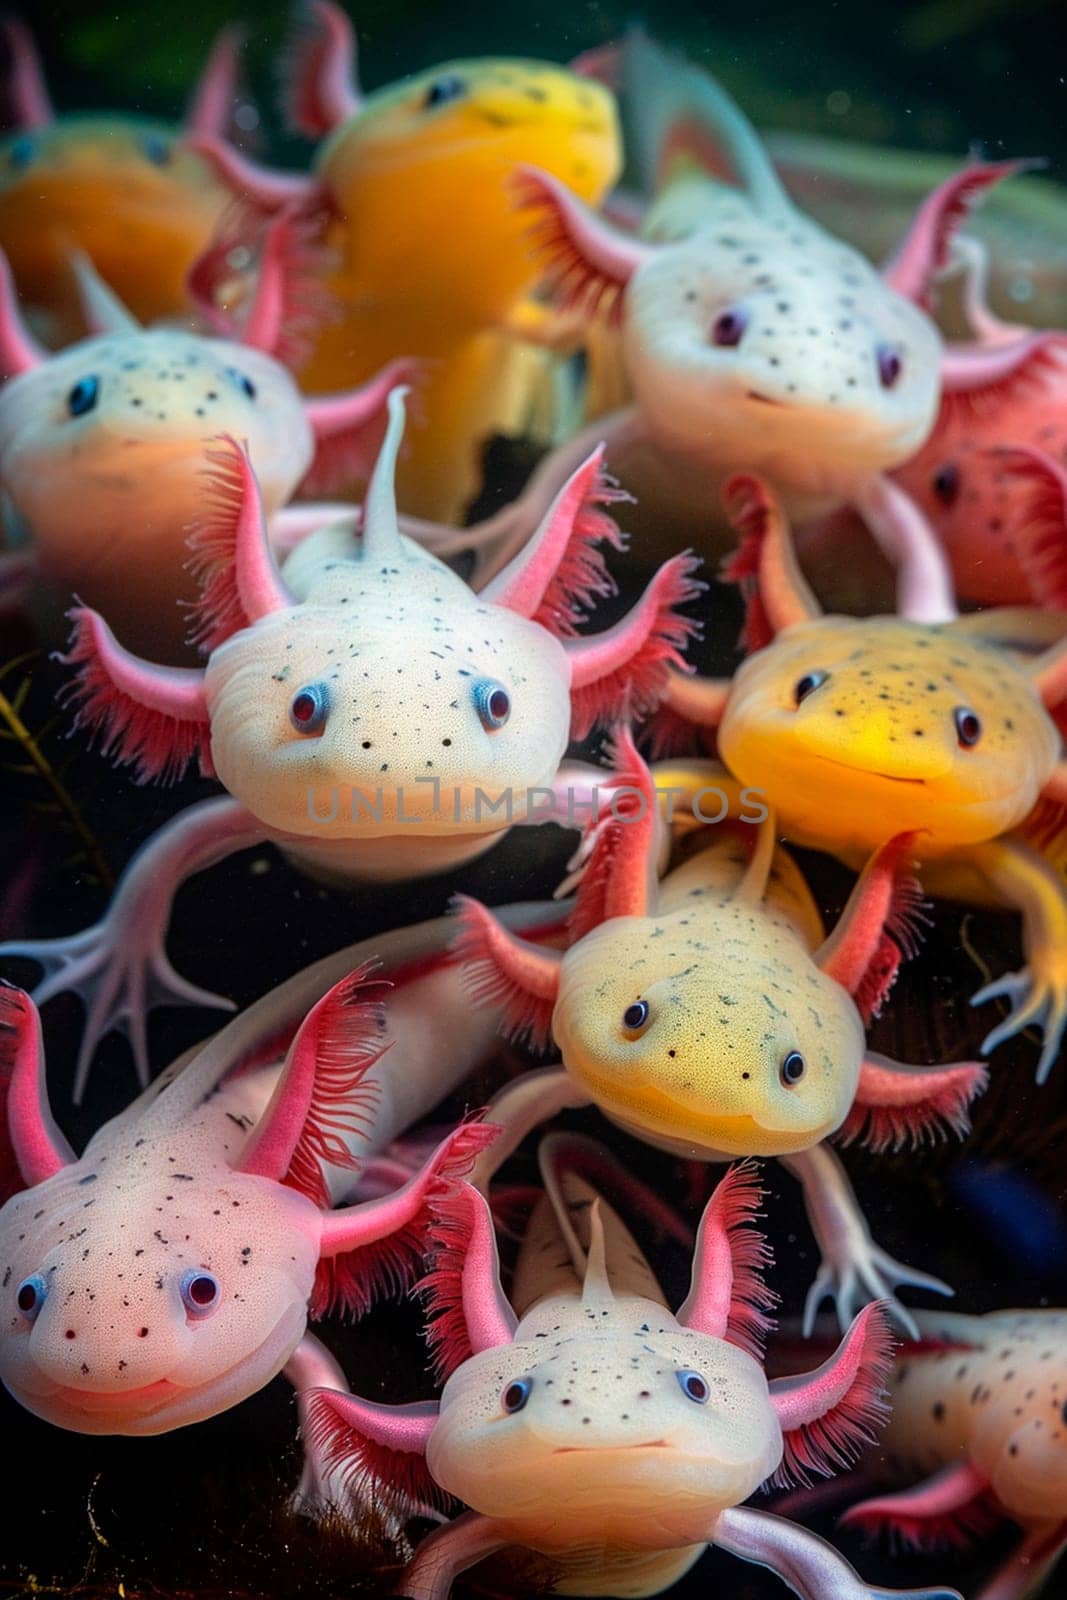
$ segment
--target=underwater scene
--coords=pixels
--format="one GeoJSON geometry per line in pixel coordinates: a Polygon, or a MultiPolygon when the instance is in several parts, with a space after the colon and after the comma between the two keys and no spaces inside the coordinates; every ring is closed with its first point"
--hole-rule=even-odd
{"type": "Polygon", "coordinates": [[[1024,1600],[1067,1595],[1067,127],[1060,9],[1044,0],[910,0],[900,5],[441,6],[422,0],[195,0],[187,9],[51,0],[0,16],[0,1152],[0,1595],[259,1600],[296,1596],[728,1596],[732,1600],[1024,1600]]]}

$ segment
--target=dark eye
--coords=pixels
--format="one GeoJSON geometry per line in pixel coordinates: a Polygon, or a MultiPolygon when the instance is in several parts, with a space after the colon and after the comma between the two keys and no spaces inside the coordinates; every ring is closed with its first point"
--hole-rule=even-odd
{"type": "Polygon", "coordinates": [[[747,313],[739,309],[729,309],[719,314],[712,326],[712,342],[718,347],[734,347],[740,343],[746,329],[748,321],[747,313]]]}
{"type": "Polygon", "coordinates": [[[467,92],[467,85],[459,75],[448,75],[433,82],[427,91],[424,102],[425,107],[430,108],[453,102],[465,96],[467,92]]]}
{"type": "Polygon", "coordinates": [[[215,1309],[220,1299],[221,1291],[217,1278],[202,1269],[190,1269],[183,1275],[180,1285],[181,1296],[187,1311],[191,1316],[203,1316],[215,1309]]]}
{"type": "Polygon", "coordinates": [[[958,496],[960,485],[960,477],[958,468],[953,463],[947,463],[939,468],[932,481],[933,490],[938,499],[946,506],[950,506],[954,504],[958,496]]]}
{"type": "Polygon", "coordinates": [[[67,406],[70,417],[79,417],[88,413],[94,409],[97,403],[99,392],[99,379],[95,376],[89,376],[81,379],[72,387],[67,396],[67,406]]]}
{"type": "Polygon", "coordinates": [[[36,154],[36,145],[34,140],[26,135],[16,139],[12,144],[8,153],[8,166],[15,171],[25,171],[32,163],[36,154]]]}
{"type": "Polygon", "coordinates": [[[794,685],[794,696],[797,706],[806,698],[828,680],[829,674],[821,669],[806,674],[794,685]]]}
{"type": "Polygon", "coordinates": [[[876,350],[876,356],[877,368],[880,382],[883,388],[889,389],[895,386],[901,375],[903,368],[901,356],[894,346],[886,344],[880,344],[876,350]]]}
{"type": "Polygon", "coordinates": [[[782,1061],[780,1069],[780,1075],[782,1082],[788,1086],[792,1086],[801,1080],[805,1071],[805,1062],[803,1056],[796,1050],[789,1052],[782,1061]]]}
{"type": "Polygon", "coordinates": [[[256,397],[256,388],[251,379],[237,369],[232,367],[227,369],[228,375],[245,396],[252,400],[256,397]]]}
{"type": "Polygon", "coordinates": [[[33,1274],[22,1281],[16,1292],[16,1301],[18,1308],[28,1320],[33,1321],[39,1313],[47,1294],[47,1285],[45,1279],[39,1274],[33,1274]]]}
{"type": "Polygon", "coordinates": [[[705,1378],[698,1372],[691,1370],[681,1370],[675,1373],[682,1391],[688,1399],[698,1404],[705,1404],[709,1397],[709,1387],[705,1378]]]}
{"type": "Polygon", "coordinates": [[[511,704],[509,693],[500,683],[490,680],[482,680],[474,684],[472,692],[477,713],[487,731],[496,730],[504,726],[510,716],[511,704]]]}
{"type": "Polygon", "coordinates": [[[294,697],[291,703],[289,713],[291,724],[300,734],[314,734],[320,732],[326,722],[329,710],[329,695],[326,685],[315,683],[301,688],[294,697]]]}
{"type": "Polygon", "coordinates": [[[973,747],[981,737],[982,725],[979,717],[974,711],[966,707],[957,707],[953,714],[959,744],[964,747],[973,747]]]}
{"type": "Polygon", "coordinates": [[[522,1378],[509,1384],[503,1393],[501,1403],[505,1413],[513,1414],[524,1409],[532,1389],[532,1380],[528,1378],[522,1378]]]}
{"type": "Polygon", "coordinates": [[[623,1027],[630,1031],[637,1031],[645,1027],[651,1011],[648,1002],[644,1000],[639,1000],[628,1006],[623,1015],[623,1027]]]}
{"type": "Polygon", "coordinates": [[[150,134],[143,137],[140,141],[141,152],[150,163],[157,166],[163,166],[167,164],[170,158],[171,151],[166,141],[157,135],[150,134]]]}

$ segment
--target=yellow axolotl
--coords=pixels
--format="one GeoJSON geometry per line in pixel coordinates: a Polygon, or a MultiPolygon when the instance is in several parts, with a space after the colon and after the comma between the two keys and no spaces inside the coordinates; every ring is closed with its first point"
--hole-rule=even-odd
{"type": "Polygon", "coordinates": [[[923,1314],[919,1319],[922,1344],[900,1348],[890,1383],[893,1411],[877,1457],[878,1470],[895,1481],[921,1479],[911,1487],[864,1501],[847,1512],[844,1522],[890,1533],[919,1548],[967,1542],[1007,1521],[1022,1529],[1022,1539],[977,1600],[1019,1600],[1037,1592],[1067,1548],[1067,1311],[1061,1309],[1002,1310],[982,1316],[923,1314]]]}
{"type": "MultiPolygon", "coordinates": [[[[965,1126],[968,1101],[984,1086],[985,1071],[973,1062],[914,1068],[866,1052],[865,1022],[880,1009],[903,955],[912,951],[916,902],[909,834],[892,841],[873,857],[829,938],[804,879],[789,856],[774,848],[775,823],[765,815],[750,862],[734,829],[702,831],[699,851],[655,884],[660,819],[652,776],[626,734],[619,739],[610,816],[594,825],[565,951],[545,951],[512,932],[478,901],[464,901],[456,953],[468,966],[474,999],[503,1007],[503,1029],[557,1045],[562,1065],[522,1075],[494,1101],[491,1117],[505,1132],[475,1173],[482,1186],[529,1130],[563,1107],[594,1104],[628,1133],[692,1161],[777,1156],[800,1183],[823,1262],[807,1301],[808,1326],[824,1298],[832,1295],[843,1327],[861,1304],[904,1283],[951,1292],[935,1280],[904,1266],[875,1244],[843,1168],[827,1142],[835,1133],[882,1148],[965,1126]]],[[[912,1331],[908,1311],[890,1298],[893,1313],[912,1331]]]]}
{"type": "Polygon", "coordinates": [[[215,262],[196,278],[207,307],[233,277],[230,252],[255,240],[258,218],[292,204],[321,219],[323,236],[340,261],[328,284],[340,308],[340,322],[326,324],[300,377],[313,390],[347,386],[403,350],[435,362],[425,391],[429,426],[402,467],[399,484],[401,508],[416,515],[457,522],[480,486],[480,447],[495,433],[525,431],[533,390],[544,382],[542,353],[529,346],[555,342],[564,327],[533,295],[542,272],[529,251],[526,221],[515,209],[507,182],[521,164],[536,163],[588,204],[598,205],[620,173],[621,151],[614,98],[602,85],[546,62],[488,58],[450,62],[363,97],[351,82],[354,45],[349,21],[335,5],[320,2],[312,8],[316,26],[293,58],[289,110],[300,131],[323,140],[305,179],[255,168],[215,138],[190,141],[248,206],[244,220],[221,232],[215,262]]]}
{"type": "MultiPolygon", "coordinates": [[[[758,480],[745,477],[727,486],[727,500],[744,540],[731,574],[755,582],[746,637],[756,648],[731,680],[672,680],[669,716],[717,733],[717,752],[736,782],[760,789],[786,837],[859,866],[893,834],[914,830],[924,885],[935,895],[1010,906],[1022,912],[1026,966],[983,987],[972,1004],[1007,996],[1012,1011],[985,1039],[985,1051],[1030,1024],[1045,1030],[1037,1079],[1048,1078],[1067,1022],[1067,886],[1055,865],[1035,848],[1067,799],[1067,767],[1054,714],[1067,700],[1067,644],[1062,640],[1031,657],[1009,648],[1012,631],[995,618],[932,626],[888,617],[824,616],[798,569],[782,507],[758,480]]],[[[657,782],[677,786],[681,793],[709,782],[707,762],[657,773],[657,782]]]]}
{"type": "MultiPolygon", "coordinates": [[[[483,1196],[462,1182],[432,1204],[440,1218],[437,1256],[428,1283],[440,1369],[448,1375],[440,1401],[390,1407],[347,1394],[329,1382],[302,1395],[307,1446],[346,1515],[361,1514],[368,1500],[409,1518],[427,1503],[471,1507],[421,1542],[398,1587],[413,1600],[446,1600],[458,1575],[496,1552],[532,1551],[541,1557],[541,1584],[555,1594],[649,1597],[671,1588],[714,1545],[775,1572],[801,1600],[887,1600],[897,1592],[869,1586],[829,1544],[796,1524],[743,1505],[764,1480],[803,1481],[842,1469],[881,1423],[888,1343],[881,1308],[868,1306],[819,1372],[767,1383],[760,1354],[770,1296],[762,1280],[770,1252],[751,1222],[760,1197],[750,1171],[734,1168],[720,1184],[705,1210],[694,1251],[690,1294],[674,1312],[633,1235],[601,1194],[605,1153],[589,1142],[555,1134],[541,1144],[540,1163],[546,1194],[537,1201],[521,1245],[510,1301],[501,1286],[491,1215],[483,1196]]],[[[917,1600],[951,1600],[956,1592],[939,1587],[908,1592],[917,1600]]],[[[608,1161],[612,1190],[634,1186],[608,1161]]]]}
{"type": "Polygon", "coordinates": [[[38,330],[51,343],[63,343],[85,332],[82,308],[68,262],[72,249],[84,249],[137,317],[146,321],[186,310],[185,275],[209,238],[228,202],[228,192],[202,158],[180,147],[182,136],[223,134],[228,128],[236,97],[240,29],[228,28],[217,37],[180,128],[158,120],[112,112],[55,116],[31,35],[15,18],[0,23],[11,61],[6,91],[14,113],[14,130],[0,141],[0,244],[10,261],[20,293],[37,318],[38,330]]]}

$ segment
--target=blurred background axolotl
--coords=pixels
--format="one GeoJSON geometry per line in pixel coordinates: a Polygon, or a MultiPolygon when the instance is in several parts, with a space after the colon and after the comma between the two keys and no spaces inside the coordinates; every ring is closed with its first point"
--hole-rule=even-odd
{"type": "Polygon", "coordinates": [[[379,365],[409,350],[433,362],[426,388],[428,426],[400,468],[399,497],[404,512],[457,523],[481,485],[481,448],[492,435],[541,432],[552,389],[544,348],[570,347],[573,330],[534,295],[543,272],[529,252],[525,221],[514,208],[507,181],[522,163],[538,165],[590,206],[599,204],[620,174],[622,155],[614,98],[604,86],[548,62],[503,58],[453,60],[363,97],[353,79],[354,43],[350,21],[338,6],[319,0],[310,9],[314,22],[288,61],[290,121],[319,144],[308,176],[257,168],[215,137],[193,138],[190,148],[213,160],[219,177],[243,205],[243,214],[228,216],[194,280],[204,309],[238,303],[245,276],[231,265],[254,253],[264,217],[293,204],[314,220],[339,262],[326,279],[341,318],[326,321],[300,376],[316,392],[364,381],[379,365]]]}
{"type": "Polygon", "coordinates": [[[78,608],[69,660],[78,721],[100,734],[103,750],[133,768],[141,781],[173,779],[193,764],[219,779],[229,796],[188,807],[149,841],[129,865],[102,922],[67,939],[5,943],[2,953],[38,959],[47,973],[37,999],[73,988],[90,1005],[78,1069],[82,1081],[96,1039],[120,1018],[131,1018],[139,1072],[145,1074],[144,1014],[154,999],[186,994],[162,949],[174,893],[184,878],[238,850],[271,839],[306,872],[334,883],[394,882],[453,869],[492,847],[511,826],[553,821],[580,827],[603,770],[562,761],[569,741],[627,714],[653,710],[697,623],[675,610],[699,592],[688,555],[664,563],[630,611],[603,633],[577,633],[589,607],[612,587],[597,543],[621,537],[602,504],[614,496],[600,478],[601,456],[595,451],[550,508],[537,537],[481,595],[398,529],[393,475],[404,427],[404,389],[389,396],[390,427],[372,479],[358,538],[348,520],[307,537],[280,572],[270,551],[262,502],[248,455],[233,442],[216,454],[214,503],[194,541],[202,590],[198,633],[209,653],[205,670],[160,667],[122,650],[98,613],[78,608]]]}
{"type": "Polygon", "coordinates": [[[3,18],[0,33],[8,55],[7,77],[0,89],[11,131],[0,140],[0,249],[5,251],[36,332],[51,345],[60,345],[85,333],[84,314],[68,263],[72,249],[84,249],[137,317],[146,320],[183,314],[189,307],[185,275],[209,241],[230,197],[207,162],[181,144],[190,135],[221,135],[229,131],[237,99],[241,28],[229,27],[218,36],[195,90],[182,127],[120,111],[55,115],[30,32],[17,18],[3,18]]]}

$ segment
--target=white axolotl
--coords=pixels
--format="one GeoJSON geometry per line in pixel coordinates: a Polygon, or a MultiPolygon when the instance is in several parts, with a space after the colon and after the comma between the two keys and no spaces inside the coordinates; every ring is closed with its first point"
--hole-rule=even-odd
{"type": "Polygon", "coordinates": [[[686,555],[664,564],[634,607],[606,633],[576,635],[585,604],[611,587],[595,542],[619,535],[596,501],[612,494],[599,484],[600,453],[595,451],[556,498],[535,540],[481,595],[399,531],[392,478],[404,424],[403,389],[390,396],[390,429],[371,482],[359,538],[344,524],[320,530],[294,551],[284,578],[269,552],[263,508],[247,455],[231,442],[216,458],[215,511],[196,538],[204,592],[200,633],[210,651],[206,671],[154,666],[120,648],[101,617],[85,608],[74,611],[77,718],[142,779],[173,777],[194,761],[218,777],[233,798],[205,801],[179,814],[130,862],[102,923],[68,939],[7,943],[0,953],[32,957],[47,969],[36,1001],[72,988],[91,1001],[77,1077],[80,1092],[95,1041],[112,1026],[128,1023],[142,1081],[147,1081],[144,1023],[150,977],[159,993],[180,1003],[225,1004],[176,975],[162,948],[171,900],[183,878],[235,851],[269,839],[308,872],[340,882],[401,879],[450,869],[490,848],[512,824],[557,820],[580,826],[600,769],[560,766],[570,736],[581,738],[597,723],[654,706],[694,624],[673,609],[699,591],[686,555]]]}
{"type": "Polygon", "coordinates": [[[648,533],[691,536],[695,507],[710,526],[718,487],[737,470],[759,472],[773,484],[798,518],[854,505],[899,571],[904,614],[935,622],[956,614],[950,570],[933,530],[912,500],[886,476],[922,446],[936,419],[941,386],[941,341],[935,325],[914,299],[930,262],[947,248],[946,239],[973,197],[1014,167],[971,167],[936,208],[923,208],[895,260],[880,274],[852,248],[796,210],[748,121],[706,72],[666,55],[635,31],[620,57],[624,104],[632,114],[635,157],[660,187],[639,234],[625,232],[588,208],[550,175],[528,168],[519,173],[518,198],[536,214],[532,236],[551,273],[562,308],[590,324],[605,307],[618,325],[628,404],[607,414],[545,458],[520,499],[458,542],[479,549],[487,573],[516,547],[592,438],[606,439],[611,467],[653,517],[648,533]]]}
{"type": "Polygon", "coordinates": [[[0,483],[23,543],[0,558],[0,589],[14,592],[34,578],[44,580],[65,606],[73,592],[102,612],[126,645],[169,661],[193,659],[184,642],[188,614],[175,602],[196,598],[188,570],[187,533],[202,509],[204,452],[211,439],[224,432],[246,442],[275,539],[298,535],[351,507],[285,507],[298,490],[323,492],[368,469],[383,435],[387,393],[417,370],[412,360],[393,361],[363,386],[320,398],[303,397],[283,363],[303,297],[299,285],[287,292],[279,268],[297,224],[283,216],[272,227],[254,303],[239,340],[202,336],[176,326],[140,327],[82,257],[73,258],[92,335],[55,354],[41,347],[22,323],[6,260],[0,251],[0,371],[10,378],[0,391],[0,483]]]}
{"type": "Polygon", "coordinates": [[[1067,1310],[1003,1310],[980,1316],[923,1314],[919,1319],[922,1344],[900,1348],[890,1380],[892,1417],[877,1453],[877,1464],[893,1480],[922,1478],[915,1486],[858,1503],[844,1517],[846,1523],[889,1533],[918,1548],[967,1543],[1008,1521],[1021,1529],[1024,1537],[976,1600],[1020,1600],[1037,1593],[1067,1548],[1067,1310]]]}
{"type": "MultiPolygon", "coordinates": [[[[494,1049],[493,1026],[463,1027],[470,1004],[447,954],[450,920],[444,917],[355,945],[296,975],[177,1062],[75,1156],[49,1111],[38,1019],[31,1000],[14,987],[0,987],[0,1096],[4,1132],[0,1224],[0,1378],[21,1405],[55,1425],[85,1433],[154,1434],[196,1422],[237,1404],[283,1371],[297,1384],[331,1380],[335,1365],[306,1330],[307,1320],[333,1310],[359,1314],[383,1291],[401,1289],[418,1267],[428,1197],[446,1174],[462,1171],[490,1134],[483,1124],[460,1125],[407,1184],[382,1198],[349,1204],[368,1162],[433,1107],[494,1049]]],[[[552,931],[561,921],[557,906],[531,905],[518,913],[521,925],[552,931]]]]}
{"type": "MultiPolygon", "coordinates": [[[[721,1182],[705,1211],[697,1239],[690,1294],[676,1315],[668,1309],[659,1284],[632,1236],[582,1173],[584,1143],[555,1134],[542,1144],[541,1163],[547,1194],[536,1206],[521,1247],[510,1304],[502,1291],[489,1208],[480,1193],[462,1182],[438,1202],[442,1248],[429,1282],[439,1318],[434,1329],[448,1376],[439,1404],[380,1405],[323,1387],[303,1398],[306,1443],[335,1496],[384,1498],[402,1514],[409,1500],[463,1501],[472,1509],[422,1542],[398,1589],[415,1600],[446,1600],[456,1574],[505,1547],[521,1547],[544,1556],[552,1592],[584,1596],[649,1596],[681,1579],[711,1543],[773,1570],[804,1600],[884,1600],[890,1592],[868,1586],[827,1542],[780,1518],[741,1507],[764,1481],[830,1474],[847,1463],[884,1417],[882,1391],[891,1346],[881,1308],[861,1311],[834,1357],[814,1374],[768,1384],[759,1355],[770,1297],[761,1278],[769,1253],[750,1221],[761,1196],[751,1174],[737,1167],[721,1182]]],[[[925,1600],[952,1600],[953,1590],[911,1591],[925,1600]]]]}

